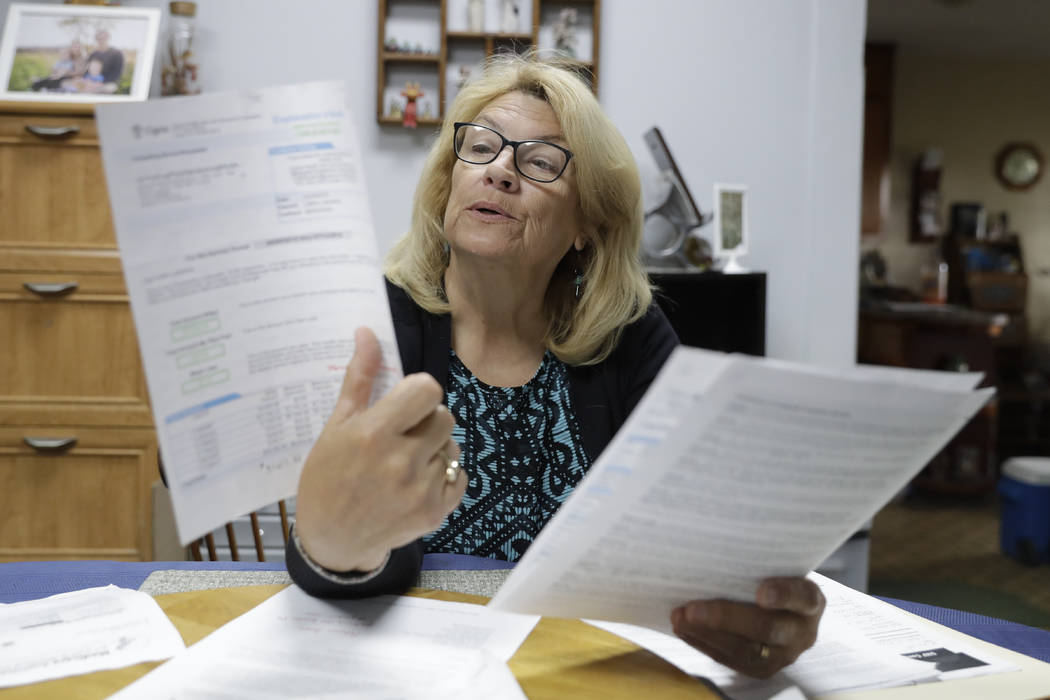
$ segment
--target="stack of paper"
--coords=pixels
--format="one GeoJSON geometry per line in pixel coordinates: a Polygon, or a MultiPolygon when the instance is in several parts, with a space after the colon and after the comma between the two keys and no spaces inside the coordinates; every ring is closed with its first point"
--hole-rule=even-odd
{"type": "Polygon", "coordinates": [[[264,90],[98,106],[96,113],[117,238],[181,541],[186,544],[240,515],[294,494],[304,458],[330,415],[353,347],[353,331],[359,324],[373,328],[383,346],[384,364],[375,390],[381,394],[402,376],[378,258],[359,151],[351,122],[345,84],[312,83],[264,90]]]}
{"type": "Polygon", "coordinates": [[[723,598],[752,602],[760,580],[772,576],[805,576],[887,502],[936,453],[989,398],[993,389],[974,390],[978,375],[821,370],[793,364],[680,347],[672,355],[629,420],[527,552],[491,603],[494,608],[553,616],[591,618],[632,623],[670,632],[670,610],[690,600],[723,598]]]}
{"type": "Polygon", "coordinates": [[[121,700],[177,697],[272,698],[305,697],[359,698],[524,698],[506,663],[528,635],[539,618],[498,612],[481,606],[419,598],[387,596],[351,601],[329,601],[313,598],[291,586],[200,641],[185,652],[112,697],[121,700]]]}

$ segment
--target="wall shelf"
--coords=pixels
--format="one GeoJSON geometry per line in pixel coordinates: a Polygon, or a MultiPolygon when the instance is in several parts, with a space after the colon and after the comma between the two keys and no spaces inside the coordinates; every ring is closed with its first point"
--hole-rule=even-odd
{"type": "Polygon", "coordinates": [[[378,0],[376,119],[380,125],[403,126],[403,118],[395,115],[395,110],[404,111],[406,102],[401,92],[407,82],[419,83],[423,94],[417,101],[417,125],[421,127],[441,126],[447,106],[458,91],[464,66],[474,74],[486,58],[503,51],[522,53],[536,49],[544,56],[555,52],[553,27],[563,9],[571,8],[577,12],[577,48],[582,55],[578,59],[565,56],[597,93],[598,87],[598,62],[601,0],[518,0],[520,25],[529,25],[529,31],[508,32],[497,30],[499,17],[492,17],[501,6],[499,0],[484,0],[488,16],[484,25],[487,31],[472,31],[465,29],[467,0],[378,0]],[[389,50],[393,44],[407,47],[407,51],[389,50]],[[429,110],[432,117],[422,117],[429,110]]]}
{"type": "MultiPolygon", "coordinates": [[[[439,127],[442,123],[441,119],[419,117],[417,120],[418,125],[424,127],[439,127]]],[[[377,120],[381,125],[398,126],[402,126],[402,119],[388,116],[384,116],[377,120]]]]}
{"type": "Polygon", "coordinates": [[[438,55],[429,54],[403,53],[388,52],[381,55],[381,60],[389,62],[422,63],[439,63],[441,59],[438,55]]]}
{"type": "Polygon", "coordinates": [[[531,33],[502,33],[472,32],[456,31],[446,33],[446,39],[494,39],[519,40],[532,42],[534,37],[531,33]]]}

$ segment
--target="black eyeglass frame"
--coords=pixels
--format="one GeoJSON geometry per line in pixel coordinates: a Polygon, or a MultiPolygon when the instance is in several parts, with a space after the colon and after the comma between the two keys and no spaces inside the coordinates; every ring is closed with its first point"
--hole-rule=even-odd
{"type": "Polygon", "coordinates": [[[503,134],[488,126],[469,122],[454,122],[453,151],[457,158],[467,163],[479,165],[487,164],[495,161],[509,144],[513,150],[513,156],[512,160],[518,173],[528,179],[545,184],[556,181],[564,174],[574,154],[568,149],[550,142],[536,139],[530,139],[519,141],[508,140],[503,134]],[[552,178],[548,180],[542,180],[528,175],[522,171],[517,161],[518,149],[521,144],[537,143],[547,145],[555,148],[566,154],[566,160],[561,170],[552,178]],[[461,128],[467,126],[477,127],[490,131],[501,139],[501,146],[493,154],[491,159],[483,162],[470,161],[461,156],[456,145],[458,134],[461,128]]]}

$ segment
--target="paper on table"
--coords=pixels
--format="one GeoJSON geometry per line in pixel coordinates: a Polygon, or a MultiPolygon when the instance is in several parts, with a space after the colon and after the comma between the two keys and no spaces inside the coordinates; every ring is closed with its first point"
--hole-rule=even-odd
{"type": "Polygon", "coordinates": [[[186,649],[181,636],[154,600],[147,594],[111,585],[55,595],[42,599],[0,605],[0,687],[20,685],[169,658],[186,649]]]}
{"type": "Polygon", "coordinates": [[[690,675],[706,678],[737,700],[764,700],[772,697],[784,687],[799,686],[810,698],[850,690],[884,688],[1015,671],[1017,666],[973,645],[961,644],[957,638],[939,632],[936,625],[920,622],[891,605],[847,587],[820,574],[812,573],[809,577],[819,585],[828,600],[816,643],[794,663],[770,679],[762,681],[744,676],[720,664],[676,637],[633,625],[587,620],[593,625],[618,635],[660,656],[690,675]]]}
{"type": "Polygon", "coordinates": [[[752,601],[759,581],[769,576],[803,576],[823,560],[914,475],[990,396],[993,390],[949,391],[851,378],[848,370],[835,375],[749,358],[678,347],[622,429],[515,568],[490,604],[499,609],[564,617],[583,617],[632,623],[670,632],[670,610],[688,600],[710,598],[752,601]]]}
{"type": "Polygon", "coordinates": [[[489,610],[483,606],[411,597],[385,596],[363,600],[329,601],[311,597],[295,587],[289,587],[200,641],[181,656],[151,672],[116,695],[114,699],[179,697],[282,698],[295,696],[397,698],[474,697],[524,697],[505,664],[528,635],[539,618],[489,610]]]}
{"type": "Polygon", "coordinates": [[[937,625],[919,620],[892,605],[854,590],[822,575],[814,573],[809,576],[819,585],[827,600],[827,609],[836,621],[862,634],[880,649],[933,665],[938,680],[949,680],[1014,671],[1018,670],[1018,666],[975,645],[969,645],[952,635],[947,634],[937,625]]]}
{"type": "Polygon", "coordinates": [[[374,395],[384,393],[402,374],[367,202],[361,159],[350,118],[345,86],[337,82],[312,84],[97,107],[96,113],[115,226],[180,539],[185,544],[241,514],[294,494],[303,460],[331,412],[352,350],[355,326],[369,326],[377,333],[385,361],[374,395]]]}

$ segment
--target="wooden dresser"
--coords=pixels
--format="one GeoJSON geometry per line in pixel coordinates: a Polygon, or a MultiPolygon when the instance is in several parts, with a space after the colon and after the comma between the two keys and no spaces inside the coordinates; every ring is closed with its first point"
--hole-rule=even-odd
{"type": "Polygon", "coordinates": [[[92,106],[0,102],[0,560],[93,558],[148,561],[152,556],[150,486],[157,476],[157,446],[139,353],[115,240],[92,106]]]}

